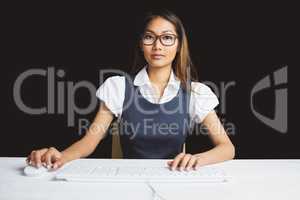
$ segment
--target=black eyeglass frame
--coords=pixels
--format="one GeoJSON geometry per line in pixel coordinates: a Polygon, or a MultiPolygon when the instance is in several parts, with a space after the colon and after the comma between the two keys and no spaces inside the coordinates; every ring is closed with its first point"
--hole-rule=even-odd
{"type": "Polygon", "coordinates": [[[150,46],[154,44],[157,40],[158,38],[160,42],[163,46],[173,46],[176,42],[176,41],[178,38],[179,37],[175,34],[167,33],[159,35],[157,35],[153,33],[147,33],[147,34],[152,35],[155,37],[154,41],[150,44],[145,44],[143,39],[146,34],[146,33],[142,34],[141,38],[143,45],[150,46]],[[173,43],[169,45],[164,44],[162,41],[162,36],[168,36],[168,35],[170,36],[174,36],[175,38],[173,43]]]}

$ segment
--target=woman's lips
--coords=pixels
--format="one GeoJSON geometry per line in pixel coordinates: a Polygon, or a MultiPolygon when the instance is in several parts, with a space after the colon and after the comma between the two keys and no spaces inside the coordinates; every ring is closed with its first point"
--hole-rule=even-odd
{"type": "Polygon", "coordinates": [[[151,57],[153,59],[158,60],[163,58],[164,56],[165,55],[157,54],[152,54],[151,57]]]}

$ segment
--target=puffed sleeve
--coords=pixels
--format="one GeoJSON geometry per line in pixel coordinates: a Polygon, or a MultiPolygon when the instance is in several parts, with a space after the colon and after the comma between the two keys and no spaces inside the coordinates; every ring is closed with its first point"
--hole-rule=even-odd
{"type": "Polygon", "coordinates": [[[206,85],[202,83],[198,82],[192,82],[192,91],[190,103],[190,114],[192,119],[197,123],[201,123],[207,115],[209,112],[214,111],[215,107],[219,104],[219,101],[217,97],[211,89],[206,85]]]}
{"type": "Polygon", "coordinates": [[[107,78],[100,86],[97,90],[96,93],[97,98],[101,101],[103,101],[110,111],[117,117],[121,115],[122,111],[123,103],[125,96],[125,80],[123,76],[114,76],[107,78]]]}

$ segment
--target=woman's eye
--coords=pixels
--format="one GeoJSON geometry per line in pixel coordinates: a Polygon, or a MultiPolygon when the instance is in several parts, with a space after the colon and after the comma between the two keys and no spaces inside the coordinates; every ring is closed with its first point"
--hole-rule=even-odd
{"type": "Polygon", "coordinates": [[[163,40],[170,41],[171,39],[171,42],[174,38],[174,37],[170,35],[166,35],[162,37],[163,40]]]}
{"type": "Polygon", "coordinates": [[[152,40],[154,37],[151,35],[145,35],[144,38],[146,40],[152,40]]]}

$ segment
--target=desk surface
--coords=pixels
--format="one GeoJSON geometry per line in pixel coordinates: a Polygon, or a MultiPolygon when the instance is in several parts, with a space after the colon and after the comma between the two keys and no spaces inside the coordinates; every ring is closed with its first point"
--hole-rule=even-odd
{"type": "MultiPolygon", "coordinates": [[[[234,160],[221,163],[214,165],[221,166],[225,169],[227,173],[233,176],[233,181],[226,183],[157,183],[153,184],[156,190],[166,199],[203,199],[223,200],[228,199],[232,200],[236,199],[240,200],[267,199],[278,200],[286,199],[293,200],[300,199],[300,160],[266,160],[234,160]]],[[[140,199],[152,199],[152,194],[150,189],[146,184],[142,183],[82,183],[58,181],[52,180],[56,172],[52,172],[49,176],[41,177],[27,177],[23,175],[23,169],[26,165],[25,158],[0,157],[0,200],[9,199],[9,200],[18,199],[28,199],[32,200],[37,199],[73,199],[118,199],[140,199]]],[[[166,160],[136,160],[114,159],[98,159],[106,163],[114,162],[120,165],[124,164],[145,165],[153,166],[154,165],[166,165],[166,160]]]]}

